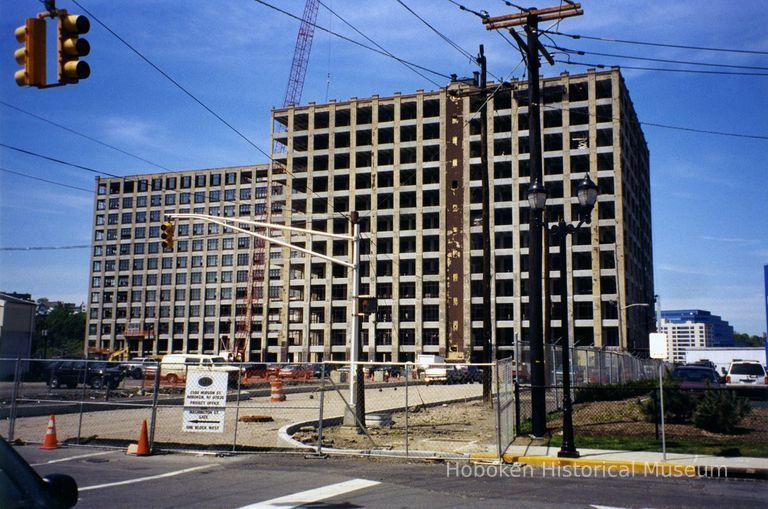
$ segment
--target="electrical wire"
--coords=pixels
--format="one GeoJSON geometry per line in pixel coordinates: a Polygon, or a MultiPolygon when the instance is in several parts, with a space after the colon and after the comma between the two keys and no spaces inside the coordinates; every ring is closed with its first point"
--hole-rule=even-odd
{"type": "MultiPolygon", "coordinates": [[[[381,55],[389,57],[402,63],[406,63],[412,66],[424,71],[446,79],[451,79],[450,75],[439,72],[417,64],[387,53],[387,52],[372,47],[328,29],[322,26],[312,23],[308,23],[317,29],[335,36],[336,37],[381,55]]],[[[302,18],[271,4],[263,0],[253,0],[253,1],[287,16],[299,21],[303,21],[302,18]]]]}
{"type": "Polygon", "coordinates": [[[48,156],[2,143],[0,143],[0,147],[2,147],[47,160],[69,166],[100,175],[105,175],[113,177],[120,178],[120,176],[73,163],[68,162],[48,156]]]}
{"type": "Polygon", "coordinates": [[[682,49],[732,53],[747,54],[768,55],[768,51],[751,50],[747,50],[727,48],[707,47],[688,45],[679,45],[653,42],[628,40],[598,37],[565,33],[557,31],[548,31],[554,35],[558,35],[575,39],[584,39],[605,42],[639,45],[682,49]]]}
{"type": "Polygon", "coordinates": [[[625,69],[639,70],[659,72],[691,73],[695,74],[743,76],[768,76],[768,73],[760,73],[717,71],[712,71],[688,69],[679,69],[661,68],[621,65],[621,66],[613,64],[612,65],[583,62],[579,62],[568,60],[561,60],[555,59],[556,62],[569,65],[605,69],[605,68],[618,67],[625,69]]]}
{"type": "Polygon", "coordinates": [[[84,7],[76,0],[72,0],[74,4],[84,11],[100,25],[138,56],[163,76],[191,99],[202,107],[241,138],[258,151],[270,159],[270,155],[253,142],[240,131],[204,103],[172,77],[151,61],[138,50],[115,32],[104,23],[91,12],[84,7]]]}
{"type": "MultiPolygon", "coordinates": [[[[262,149],[243,134],[212,109],[195,96],[177,81],[161,69],[138,50],[115,32],[99,19],[92,13],[80,5],[76,0],[71,0],[96,21],[100,25],[149,65],[154,69],[217,119],[262,154],[267,157],[270,162],[278,166],[288,174],[294,176],[291,172],[262,149]]],[[[326,197],[330,209],[349,220],[349,216],[343,212],[336,211],[331,203],[330,198],[326,197]]],[[[310,188],[307,187],[308,192],[320,198],[324,198],[310,188]]],[[[258,2],[261,0],[254,0],[258,2]]]]}
{"type": "Polygon", "coordinates": [[[710,67],[727,68],[738,69],[761,70],[768,71],[768,67],[751,66],[720,64],[670,59],[666,59],[625,55],[587,51],[570,49],[556,45],[547,45],[546,47],[550,48],[570,54],[580,55],[590,55],[628,59],[666,63],[672,63],[688,65],[694,65],[710,67]]]}
{"type": "Polygon", "coordinates": [[[409,69],[428,81],[439,89],[441,85],[420,72],[417,68],[406,62],[398,59],[394,55],[372,39],[363,33],[348,21],[342,17],[320,0],[319,4],[344,23],[351,28],[357,33],[373,44],[392,58],[397,60],[409,69]]]}
{"type": "Polygon", "coordinates": [[[20,108],[4,101],[0,100],[0,104],[17,111],[44,122],[91,141],[151,165],[167,171],[171,171],[170,169],[153,162],[142,157],[131,153],[87,135],[50,120],[43,117],[20,108]]]}
{"type": "Polygon", "coordinates": [[[394,0],[429,28],[447,43],[463,55],[467,57],[470,61],[474,61],[474,56],[470,53],[462,48],[457,44],[438,30],[417,13],[407,5],[401,0],[394,0]]]}
{"type": "Polygon", "coordinates": [[[45,246],[23,247],[0,247],[0,251],[32,251],[55,250],[61,250],[84,249],[89,249],[92,247],[89,245],[73,245],[69,246],[45,246]]]}
{"type": "Polygon", "coordinates": [[[30,175],[19,172],[5,168],[0,167],[0,171],[19,176],[60,186],[68,188],[87,192],[92,194],[94,190],[85,188],[70,185],[30,175]]]}

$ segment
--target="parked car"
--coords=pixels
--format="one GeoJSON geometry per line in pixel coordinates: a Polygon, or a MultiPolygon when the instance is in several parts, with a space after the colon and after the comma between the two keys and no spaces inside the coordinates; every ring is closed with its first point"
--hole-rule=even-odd
{"type": "Polygon", "coordinates": [[[717,373],[713,368],[703,365],[686,365],[676,367],[671,373],[670,378],[679,383],[680,388],[685,389],[694,389],[716,387],[720,387],[720,378],[717,373]]]}
{"type": "Polygon", "coordinates": [[[268,378],[268,365],[265,363],[245,363],[240,365],[241,370],[243,374],[247,378],[268,378]]]}
{"type": "Polygon", "coordinates": [[[186,379],[186,374],[189,369],[199,369],[213,371],[222,371],[228,373],[228,382],[231,387],[237,387],[240,372],[240,368],[229,364],[223,356],[216,355],[194,354],[168,354],[163,357],[160,364],[161,374],[169,383],[174,383],[186,379]]]}
{"type": "Polygon", "coordinates": [[[279,378],[285,379],[304,380],[311,379],[314,375],[314,371],[306,365],[296,364],[289,364],[281,367],[278,374],[279,378]]]}
{"type": "Polygon", "coordinates": [[[42,479],[23,457],[0,436],[0,506],[8,508],[48,509],[63,509],[75,506],[78,500],[78,487],[76,482],[71,476],[60,474],[50,474],[42,479]]]}
{"type": "Polygon", "coordinates": [[[448,384],[463,383],[465,380],[465,375],[464,370],[460,366],[449,364],[445,364],[443,365],[431,366],[424,371],[424,381],[428,384],[437,382],[439,383],[448,384]]]}
{"type": "Polygon", "coordinates": [[[157,368],[158,362],[157,360],[151,357],[136,357],[126,362],[119,364],[126,376],[135,379],[141,379],[148,373],[155,373],[157,368]]]}
{"type": "Polygon", "coordinates": [[[107,387],[114,390],[119,385],[123,378],[123,371],[116,365],[101,361],[70,360],[59,362],[50,369],[47,384],[54,389],[65,385],[69,388],[75,388],[81,383],[95,389],[100,389],[107,387]]]}
{"type": "Polygon", "coordinates": [[[735,386],[740,385],[768,385],[768,376],[765,369],[760,362],[752,360],[735,360],[730,364],[726,379],[726,384],[735,386]]]}
{"type": "Polygon", "coordinates": [[[466,381],[468,383],[482,383],[483,369],[479,367],[475,366],[467,366],[466,381]]]}

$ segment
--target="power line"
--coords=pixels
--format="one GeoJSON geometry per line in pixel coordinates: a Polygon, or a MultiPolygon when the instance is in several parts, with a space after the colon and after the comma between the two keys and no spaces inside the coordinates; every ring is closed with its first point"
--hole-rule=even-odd
{"type": "Polygon", "coordinates": [[[61,250],[84,249],[90,249],[91,245],[72,245],[70,246],[45,246],[23,247],[0,247],[0,251],[32,251],[55,250],[61,250]]]}
{"type": "Polygon", "coordinates": [[[546,47],[570,54],[581,55],[591,55],[629,59],[667,63],[671,63],[712,67],[740,69],[760,70],[764,70],[768,71],[768,67],[750,66],[719,64],[691,61],[645,57],[596,52],[571,49],[555,45],[547,45],[546,47]]]}
{"type": "MultiPolygon", "coordinates": [[[[290,172],[280,162],[276,161],[266,152],[253,142],[223,118],[185,88],[181,84],[166,73],[130,44],[90,12],[79,4],[77,0],[73,0],[74,3],[90,16],[105,29],[159,73],[221,122],[267,158],[269,161],[283,169],[288,175],[295,176],[290,172]]],[[[329,197],[325,197],[332,211],[337,212],[334,208],[329,197]]],[[[322,199],[322,197],[310,188],[306,187],[309,192],[322,199]]],[[[339,214],[348,219],[348,215],[338,211],[339,214]]]]}
{"type": "Polygon", "coordinates": [[[204,103],[164,71],[146,57],[139,51],[105,24],[92,13],[85,8],[76,0],[71,1],[85,12],[104,28],[149,65],[162,75],[190,98],[202,107],[245,141],[268,158],[270,158],[270,156],[242,133],[204,103]]]}
{"type": "Polygon", "coordinates": [[[626,69],[660,72],[689,73],[697,74],[718,75],[745,76],[768,76],[768,73],[760,73],[717,71],[712,71],[688,69],[677,69],[633,66],[623,65],[619,66],[614,64],[599,64],[595,63],[579,62],[568,60],[561,60],[555,59],[556,62],[569,65],[596,68],[605,69],[603,68],[618,67],[626,69]]]}
{"type": "Polygon", "coordinates": [[[84,191],[89,193],[93,193],[92,189],[83,188],[62,183],[30,175],[0,167],[0,171],[31,179],[48,183],[77,190],[84,191]]]}
{"type": "Polygon", "coordinates": [[[474,56],[470,53],[462,48],[457,44],[438,30],[417,13],[408,6],[401,0],[396,0],[399,4],[434,32],[442,39],[451,46],[465,56],[474,62],[474,56]]]}
{"type": "MultiPolygon", "coordinates": [[[[349,22],[334,11],[324,3],[322,1],[318,2],[327,10],[336,17],[351,28],[357,33],[373,44],[391,57],[396,59],[396,57],[390,52],[359,30],[349,22]]],[[[398,59],[406,67],[437,87],[440,89],[441,85],[423,74],[413,66],[405,62],[398,59]]]]}
{"type": "Polygon", "coordinates": [[[141,157],[104,142],[92,137],[79,132],[38,115],[25,110],[1,100],[0,99],[0,104],[44,122],[86,139],[139,160],[161,169],[168,171],[172,171],[170,169],[160,165],[141,157]]]}
{"type": "Polygon", "coordinates": [[[120,176],[73,163],[68,162],[48,156],[2,143],[0,143],[0,147],[3,147],[29,155],[44,159],[61,164],[69,166],[100,175],[105,175],[120,178],[120,176]]]}
{"type": "Polygon", "coordinates": [[[547,33],[568,37],[574,39],[584,39],[605,42],[619,43],[659,47],[707,51],[747,54],[768,55],[768,51],[747,50],[728,48],[707,47],[688,45],[679,45],[653,42],[628,40],[580,35],[563,33],[555,30],[551,30],[547,33]]]}
{"type": "MultiPolygon", "coordinates": [[[[337,33],[319,25],[310,23],[313,26],[317,29],[363,48],[398,61],[402,63],[406,63],[412,66],[440,77],[448,79],[452,79],[450,75],[439,72],[395,56],[386,52],[361,43],[343,35],[337,33]]],[[[253,1],[287,16],[302,22],[302,18],[262,0],[253,0],[253,1]]]]}

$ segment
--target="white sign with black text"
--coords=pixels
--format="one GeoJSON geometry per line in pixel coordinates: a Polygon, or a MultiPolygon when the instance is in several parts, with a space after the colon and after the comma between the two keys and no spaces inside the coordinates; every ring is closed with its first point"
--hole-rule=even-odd
{"type": "Polygon", "coordinates": [[[187,375],[184,399],[183,432],[206,432],[223,433],[224,428],[228,378],[228,372],[218,372],[207,370],[189,370],[187,375]]]}

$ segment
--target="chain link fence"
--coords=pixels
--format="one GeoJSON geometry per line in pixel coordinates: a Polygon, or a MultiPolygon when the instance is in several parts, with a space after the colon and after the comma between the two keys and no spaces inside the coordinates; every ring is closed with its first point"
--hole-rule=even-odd
{"type": "MultiPolygon", "coordinates": [[[[156,450],[202,450],[230,453],[289,450],[303,454],[323,452],[386,454],[423,457],[485,453],[499,456],[530,433],[531,395],[527,365],[509,357],[494,364],[469,364],[359,363],[364,375],[365,424],[356,422],[350,379],[352,372],[349,363],[285,364],[206,362],[210,356],[194,356],[179,365],[151,360],[138,363],[74,360],[0,359],[0,416],[5,424],[0,431],[7,439],[33,443],[42,442],[50,415],[55,415],[59,443],[123,447],[138,440],[142,422],[147,420],[151,446],[156,450]],[[217,402],[207,408],[185,405],[185,391],[190,384],[198,389],[212,389],[213,378],[222,382],[217,402]],[[483,395],[483,376],[491,376],[492,393],[483,395]]],[[[578,347],[573,350],[573,418],[577,447],[660,450],[662,434],[671,450],[698,450],[692,445],[705,446],[704,452],[734,451],[768,457],[768,390],[720,388],[684,389],[665,380],[662,408],[656,364],[622,355],[578,347]]],[[[550,445],[557,445],[562,424],[562,372],[558,349],[547,349],[551,381],[545,389],[550,445]]]]}

